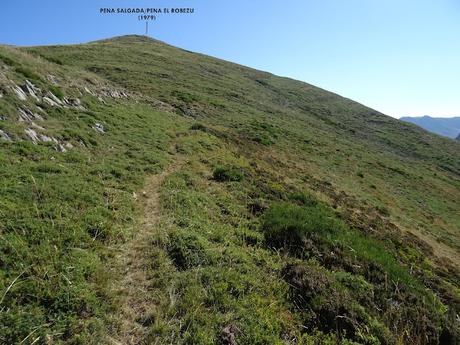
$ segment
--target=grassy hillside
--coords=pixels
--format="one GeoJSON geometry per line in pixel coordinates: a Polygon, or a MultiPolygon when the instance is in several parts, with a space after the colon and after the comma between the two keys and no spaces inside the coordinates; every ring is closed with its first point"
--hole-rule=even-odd
{"type": "Polygon", "coordinates": [[[179,49],[141,36],[127,36],[83,45],[19,48],[0,46],[0,343],[58,343],[79,344],[121,343],[136,344],[314,344],[455,344],[459,341],[460,285],[460,218],[458,214],[460,191],[460,144],[442,138],[310,85],[179,49]],[[153,224],[144,266],[147,285],[138,291],[146,306],[136,320],[144,332],[136,339],[123,339],[123,296],[115,288],[127,269],[115,259],[140,230],[142,214],[154,211],[138,206],[149,177],[180,161],[186,162],[170,173],[161,184],[158,224],[153,224]]]}

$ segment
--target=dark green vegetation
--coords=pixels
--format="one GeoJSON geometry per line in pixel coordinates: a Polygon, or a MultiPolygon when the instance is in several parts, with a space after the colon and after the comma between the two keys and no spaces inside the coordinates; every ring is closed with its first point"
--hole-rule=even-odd
{"type": "Polygon", "coordinates": [[[460,169],[459,144],[382,115],[363,106],[310,85],[177,49],[150,39],[133,36],[75,46],[0,48],[0,241],[0,343],[44,343],[95,344],[108,343],[107,335],[116,335],[120,326],[120,299],[109,287],[124,271],[113,264],[114,252],[136,232],[138,214],[133,193],[141,189],[145,178],[156,173],[181,156],[188,162],[167,178],[161,189],[162,209],[160,224],[152,235],[149,295],[156,301],[151,315],[139,315],[139,319],[148,319],[145,344],[232,344],[232,338],[239,344],[454,344],[459,342],[460,284],[459,270],[460,226],[458,203],[460,196],[460,169]],[[18,98],[11,86],[24,84],[26,79],[45,92],[79,106],[53,106],[29,96],[25,101],[18,98]],[[57,141],[30,142],[24,130],[31,128],[57,141]],[[18,121],[19,107],[40,115],[44,120],[18,121]],[[60,152],[57,142],[66,147],[66,152],[60,152]]]}
{"type": "Polygon", "coordinates": [[[218,168],[214,169],[213,176],[214,180],[223,182],[224,181],[239,181],[243,180],[243,174],[240,169],[232,167],[216,167],[218,168]]]}

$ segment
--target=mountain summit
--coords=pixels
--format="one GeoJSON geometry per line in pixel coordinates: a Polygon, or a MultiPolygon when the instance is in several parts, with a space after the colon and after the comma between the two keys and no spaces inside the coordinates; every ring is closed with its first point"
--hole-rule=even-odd
{"type": "Polygon", "coordinates": [[[460,287],[460,221],[457,208],[460,197],[460,143],[436,135],[315,86],[177,48],[146,37],[128,36],[77,45],[34,47],[0,46],[0,343],[93,344],[455,344],[459,342],[460,287]]]}

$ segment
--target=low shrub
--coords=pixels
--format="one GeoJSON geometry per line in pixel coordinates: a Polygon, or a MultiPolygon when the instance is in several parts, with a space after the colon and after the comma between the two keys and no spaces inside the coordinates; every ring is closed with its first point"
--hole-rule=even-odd
{"type": "Polygon", "coordinates": [[[267,206],[263,199],[256,199],[249,203],[247,207],[250,213],[255,216],[259,216],[263,214],[266,211],[267,207],[267,206]]]}
{"type": "Polygon", "coordinates": [[[413,338],[417,344],[423,343],[422,339],[429,339],[436,344],[440,337],[455,339],[455,334],[451,329],[452,324],[444,314],[445,307],[436,296],[426,292],[417,280],[408,273],[407,269],[398,262],[393,253],[377,240],[363,235],[347,226],[327,205],[301,194],[288,196],[291,201],[275,203],[267,210],[262,218],[262,225],[265,241],[270,247],[287,249],[289,253],[301,259],[312,258],[317,263],[289,264],[284,268],[283,277],[290,287],[290,297],[295,307],[300,309],[304,317],[304,326],[309,329],[317,328],[325,333],[339,330],[338,335],[340,339],[348,339],[362,343],[394,343],[399,336],[406,342],[413,338]],[[422,318],[427,322],[415,331],[410,320],[417,320],[422,318]],[[389,334],[390,321],[396,336],[389,334]],[[377,307],[379,312],[371,312],[377,307]],[[342,270],[333,274],[336,269],[342,270]]]}
{"type": "Polygon", "coordinates": [[[389,217],[390,213],[389,209],[385,206],[377,206],[376,209],[381,215],[389,217]]]}
{"type": "Polygon", "coordinates": [[[292,201],[300,205],[309,207],[318,205],[318,201],[312,196],[308,194],[297,192],[298,193],[294,193],[290,194],[288,198],[292,201]]]}
{"type": "Polygon", "coordinates": [[[345,224],[334,216],[331,212],[321,205],[317,204],[309,207],[304,207],[285,202],[281,202],[273,205],[265,214],[263,218],[262,228],[264,232],[267,243],[272,246],[279,248],[287,246],[290,247],[297,247],[301,246],[304,240],[314,234],[324,236],[345,230],[345,224]]]}
{"type": "Polygon", "coordinates": [[[184,270],[199,266],[206,265],[209,261],[205,251],[205,247],[202,240],[197,235],[184,232],[177,232],[170,235],[170,240],[167,249],[169,255],[177,269],[181,271],[184,270]]]}
{"type": "Polygon", "coordinates": [[[213,172],[213,179],[220,182],[231,181],[242,181],[244,177],[243,173],[240,168],[230,167],[217,167],[213,172]]]}
{"type": "Polygon", "coordinates": [[[270,146],[274,144],[277,140],[280,133],[279,129],[268,123],[264,123],[259,121],[253,121],[247,128],[243,129],[244,135],[249,139],[265,146],[270,146]]]}
{"type": "Polygon", "coordinates": [[[256,142],[265,146],[269,146],[274,144],[276,142],[266,135],[258,133],[256,134],[252,134],[249,138],[255,142],[256,142]]]}
{"type": "MultiPolygon", "coordinates": [[[[370,315],[364,309],[354,298],[351,290],[345,286],[330,272],[322,267],[310,264],[288,264],[283,270],[283,276],[290,287],[290,298],[293,303],[304,315],[304,328],[315,329],[328,333],[335,332],[341,341],[351,340],[366,344],[393,344],[394,340],[387,327],[370,315]]],[[[360,281],[360,286],[366,282],[361,282],[361,278],[350,275],[341,275],[340,279],[355,282],[360,281]]]]}
{"type": "Polygon", "coordinates": [[[207,131],[207,127],[200,123],[195,123],[189,128],[192,130],[202,131],[205,132],[207,131]]]}
{"type": "Polygon", "coordinates": [[[36,80],[38,81],[42,79],[36,74],[36,73],[29,69],[21,66],[22,67],[16,67],[15,70],[18,73],[22,74],[25,78],[30,79],[36,80]]]}
{"type": "Polygon", "coordinates": [[[46,162],[40,164],[35,167],[35,170],[40,173],[53,174],[58,174],[63,172],[64,170],[62,167],[56,164],[46,162]]]}
{"type": "Polygon", "coordinates": [[[63,61],[60,60],[60,59],[50,56],[48,56],[42,55],[42,57],[50,62],[60,65],[64,65],[63,61]]]}
{"type": "Polygon", "coordinates": [[[2,55],[0,55],[0,60],[4,62],[6,64],[10,66],[15,66],[19,64],[12,59],[6,56],[2,55]]]}
{"type": "Polygon", "coordinates": [[[63,100],[65,96],[62,90],[58,87],[53,85],[49,85],[49,89],[51,93],[52,93],[58,98],[62,100],[63,100]]]}
{"type": "Polygon", "coordinates": [[[181,101],[188,104],[192,103],[197,102],[199,101],[199,97],[196,95],[188,92],[177,90],[176,90],[172,92],[172,96],[181,101]]]}

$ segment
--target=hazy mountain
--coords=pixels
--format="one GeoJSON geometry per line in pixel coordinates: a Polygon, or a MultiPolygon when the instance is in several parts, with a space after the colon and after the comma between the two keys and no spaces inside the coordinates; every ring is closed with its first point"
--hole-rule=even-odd
{"type": "Polygon", "coordinates": [[[458,344],[460,223],[457,209],[460,196],[460,144],[433,134],[311,85],[191,52],[140,36],[128,36],[80,45],[29,47],[0,46],[0,344],[458,344]]]}
{"type": "Polygon", "coordinates": [[[436,118],[428,116],[421,117],[401,117],[400,120],[412,123],[417,125],[431,132],[454,139],[460,134],[460,117],[446,118],[436,118]]]}

